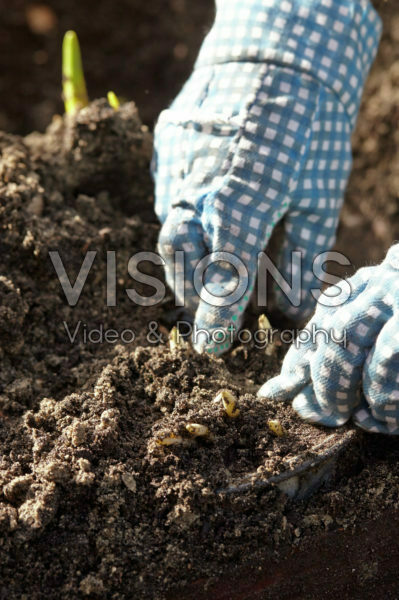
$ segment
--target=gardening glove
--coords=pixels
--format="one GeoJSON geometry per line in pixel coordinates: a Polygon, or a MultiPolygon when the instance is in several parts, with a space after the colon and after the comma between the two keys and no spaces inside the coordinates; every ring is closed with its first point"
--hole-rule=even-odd
{"type": "Polygon", "coordinates": [[[266,382],[258,392],[258,396],[284,400],[294,398],[293,406],[297,413],[307,421],[328,426],[338,426],[347,422],[352,415],[357,425],[368,431],[395,434],[399,434],[399,243],[391,248],[380,266],[362,268],[351,278],[340,283],[341,297],[345,292],[345,287],[350,284],[349,299],[340,306],[326,306],[337,302],[336,286],[329,287],[319,299],[315,314],[285,357],[280,375],[266,382]]]}
{"type": "Polygon", "coordinates": [[[198,352],[222,353],[233,343],[230,332],[238,330],[255,284],[258,253],[264,250],[276,223],[284,219],[285,238],[276,264],[286,283],[276,290],[278,307],[294,320],[302,320],[313,311],[315,300],[310,290],[318,290],[322,283],[313,273],[313,259],[333,245],[344,192],[351,166],[350,136],[354,126],[365,79],[377,50],[381,27],[380,19],[367,0],[216,0],[216,20],[204,42],[191,77],[169,109],[162,113],[156,126],[153,171],[155,180],[156,212],[163,226],[159,238],[159,251],[165,262],[166,278],[180,305],[185,305],[195,316],[195,330],[208,332],[193,338],[193,344],[198,352]],[[288,300],[285,294],[292,279],[299,276],[300,284],[288,300]],[[302,271],[290,260],[293,250],[300,252],[302,271]],[[196,268],[199,263],[206,268],[203,279],[196,268]]]}

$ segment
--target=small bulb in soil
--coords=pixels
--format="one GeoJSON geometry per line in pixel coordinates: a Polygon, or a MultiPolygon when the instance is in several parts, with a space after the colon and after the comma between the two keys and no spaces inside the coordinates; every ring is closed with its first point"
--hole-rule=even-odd
{"type": "Polygon", "coordinates": [[[208,437],[210,432],[208,427],[204,425],[192,423],[190,423],[185,426],[187,431],[194,437],[208,437]]]}
{"type": "Polygon", "coordinates": [[[167,436],[161,438],[157,438],[156,441],[157,444],[163,446],[167,446],[178,445],[183,444],[183,440],[181,436],[178,436],[172,433],[167,436]]]}
{"type": "Polygon", "coordinates": [[[228,390],[221,390],[217,395],[214,400],[214,402],[222,402],[225,411],[227,415],[231,418],[237,418],[241,411],[237,408],[237,403],[236,399],[232,393],[228,390]]]}
{"type": "MultiPolygon", "coordinates": [[[[269,320],[265,314],[263,314],[259,316],[258,321],[258,326],[261,331],[265,331],[265,332],[273,330],[269,320]]],[[[265,353],[267,356],[271,356],[275,354],[276,350],[276,345],[273,343],[272,339],[270,339],[265,349],[265,353]]]]}
{"type": "Polygon", "coordinates": [[[63,96],[66,114],[73,114],[84,107],[88,106],[89,102],[84,75],[83,70],[79,42],[75,31],[68,31],[64,37],[62,51],[62,78],[63,96]]]}
{"type": "Polygon", "coordinates": [[[109,91],[107,95],[107,98],[108,102],[113,109],[114,107],[114,110],[118,110],[120,107],[120,102],[117,96],[113,91],[109,91]]]}
{"type": "Polygon", "coordinates": [[[170,350],[173,351],[182,348],[186,345],[176,326],[174,326],[170,332],[169,335],[169,342],[170,350]]]}
{"type": "Polygon", "coordinates": [[[269,430],[277,436],[282,437],[287,433],[285,429],[282,425],[279,420],[269,420],[267,423],[269,430]]]}
{"type": "Polygon", "coordinates": [[[259,316],[258,321],[258,326],[260,330],[265,331],[272,329],[272,327],[269,320],[265,314],[263,314],[259,316]]]}

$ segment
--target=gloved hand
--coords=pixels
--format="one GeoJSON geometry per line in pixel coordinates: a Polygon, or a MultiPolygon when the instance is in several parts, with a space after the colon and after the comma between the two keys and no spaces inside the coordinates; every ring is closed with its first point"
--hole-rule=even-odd
{"type": "MultiPolygon", "coordinates": [[[[331,295],[336,293],[335,285],[327,290],[319,299],[315,314],[299,337],[303,340],[308,336],[308,341],[300,342],[290,347],[283,363],[281,374],[265,383],[258,392],[258,396],[284,400],[294,398],[293,407],[305,420],[330,426],[343,425],[352,415],[356,424],[369,431],[393,434],[399,434],[399,243],[391,248],[380,266],[361,268],[348,282],[352,289],[348,300],[340,306],[328,307],[322,304],[331,300],[331,295]]],[[[340,289],[344,288],[345,282],[341,282],[340,289]]]]}
{"type": "Polygon", "coordinates": [[[289,302],[284,293],[276,291],[278,307],[294,320],[301,320],[312,312],[315,301],[309,290],[321,287],[312,270],[314,258],[332,246],[351,163],[350,137],[356,118],[364,82],[377,49],[381,26],[378,16],[367,0],[216,0],[217,9],[216,20],[202,47],[192,75],[170,108],[162,113],[156,126],[153,170],[156,186],[156,212],[163,225],[159,239],[159,250],[166,263],[166,278],[178,301],[195,314],[195,328],[209,332],[193,341],[197,351],[224,352],[231,344],[231,335],[225,331],[238,330],[256,279],[258,253],[264,250],[276,223],[284,217],[285,239],[276,266],[289,284],[296,267],[291,268],[291,253],[296,249],[302,256],[301,291],[289,302]],[[236,256],[235,267],[229,264],[227,255],[213,254],[211,258],[228,260],[210,262],[202,280],[194,277],[196,265],[208,254],[221,252],[236,256]],[[175,251],[184,251],[185,265],[175,260],[175,251]],[[219,337],[209,338],[217,329],[219,337]]]}

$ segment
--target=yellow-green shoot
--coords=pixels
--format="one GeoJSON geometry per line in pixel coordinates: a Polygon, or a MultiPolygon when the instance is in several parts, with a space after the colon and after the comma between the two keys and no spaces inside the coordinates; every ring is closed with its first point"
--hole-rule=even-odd
{"type": "Polygon", "coordinates": [[[78,38],[74,31],[67,31],[64,37],[62,51],[62,60],[63,96],[66,114],[73,114],[88,105],[89,101],[87,91],[83,70],[80,48],[78,38]]]}
{"type": "Polygon", "coordinates": [[[107,95],[107,99],[109,104],[114,110],[118,110],[120,107],[120,102],[117,96],[113,91],[109,91],[107,95]]]}

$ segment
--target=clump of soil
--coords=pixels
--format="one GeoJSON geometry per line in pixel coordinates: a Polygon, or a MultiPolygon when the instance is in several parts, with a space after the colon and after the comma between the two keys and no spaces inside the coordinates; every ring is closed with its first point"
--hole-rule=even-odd
{"type": "Polygon", "coordinates": [[[32,152],[33,159],[40,159],[46,163],[51,163],[57,181],[63,181],[64,189],[78,197],[79,193],[93,196],[107,189],[112,194],[113,208],[118,201],[124,214],[135,214],[139,212],[142,218],[148,201],[148,184],[143,186],[143,177],[148,165],[152,152],[151,137],[148,133],[148,129],[139,122],[136,106],[132,102],[122,105],[117,112],[110,107],[107,101],[104,99],[93,102],[89,109],[82,110],[72,118],[55,116],[45,135],[31,134],[25,140],[32,152]]]}
{"type": "Polygon", "coordinates": [[[264,476],[288,467],[288,458],[307,450],[324,435],[324,431],[302,423],[289,407],[257,402],[253,395],[243,393],[222,361],[160,348],[138,348],[133,352],[120,348],[117,357],[105,367],[87,390],[69,394],[61,400],[43,398],[37,408],[17,417],[4,413],[1,431],[2,461],[0,475],[3,494],[0,517],[3,533],[3,551],[14,559],[3,557],[2,581],[10,597],[16,597],[29,587],[31,598],[39,597],[39,589],[48,588],[47,596],[56,598],[95,594],[125,598],[132,594],[145,598],[161,597],[173,585],[182,585],[189,576],[196,577],[236,559],[244,541],[256,548],[255,524],[263,534],[274,531],[276,516],[274,511],[286,502],[274,488],[261,498],[256,494],[227,499],[217,493],[217,489],[227,487],[236,476],[259,469],[264,476]],[[219,403],[212,402],[216,391],[227,384],[237,394],[240,415],[234,419],[228,417],[219,403]],[[209,426],[210,436],[203,439],[190,437],[184,426],[193,422],[209,426]],[[279,419],[286,430],[285,436],[279,439],[265,425],[270,418],[279,419]],[[183,444],[175,446],[160,446],[157,442],[172,434],[183,434],[183,444]]]}
{"type": "MultiPolygon", "coordinates": [[[[158,228],[152,210],[152,186],[149,171],[151,137],[139,121],[134,104],[128,104],[115,113],[104,101],[98,101],[69,123],[64,136],[64,124],[58,121],[51,126],[46,136],[31,136],[25,140],[2,133],[0,137],[1,166],[0,201],[1,256],[0,261],[2,309],[0,315],[0,344],[3,361],[0,376],[1,402],[15,406],[15,410],[29,405],[36,393],[46,395],[63,394],[88,379],[92,357],[113,352],[114,344],[86,344],[82,335],[83,327],[132,328],[142,319],[124,291],[131,279],[127,274],[128,259],[137,250],[154,250],[158,228]],[[51,250],[57,253],[73,286],[88,250],[97,253],[77,306],[69,306],[49,256],[51,250]],[[116,268],[115,282],[116,306],[110,308],[106,302],[107,254],[110,250],[115,252],[116,268]],[[116,172],[119,177],[105,181],[103,172],[95,167],[98,159],[105,173],[116,172]],[[79,323],[81,328],[76,343],[70,343],[67,331],[73,332],[79,323]],[[83,161],[90,170],[90,179],[80,165],[83,161]],[[141,234],[145,223],[145,235],[141,234]]],[[[156,313],[149,308],[146,314],[149,319],[156,313]]]]}
{"type": "MultiPolygon", "coordinates": [[[[24,139],[2,133],[0,295],[0,349],[3,366],[0,375],[0,441],[3,457],[0,464],[0,524],[2,531],[1,559],[2,583],[11,599],[28,591],[31,598],[39,597],[43,588],[48,598],[91,595],[157,597],[192,574],[196,577],[226,563],[226,555],[220,549],[231,542],[233,559],[239,549],[229,539],[248,527],[238,507],[242,501],[248,516],[258,504],[258,496],[221,501],[219,492],[241,475],[258,472],[264,479],[289,467],[292,457],[313,455],[311,448],[331,432],[302,423],[289,406],[255,399],[256,386],[278,371],[284,349],[277,346],[272,357],[253,347],[237,347],[225,360],[195,355],[189,348],[169,350],[167,322],[173,305],[171,299],[156,307],[141,307],[132,303],[124,290],[132,283],[125,274],[129,258],[135,252],[154,249],[159,227],[153,215],[149,164],[151,137],[140,123],[135,106],[129,103],[116,112],[100,99],[74,117],[56,118],[45,135],[34,134],[24,139]],[[48,253],[58,252],[70,280],[74,282],[88,250],[98,253],[76,306],[69,304],[48,253]],[[128,330],[136,335],[132,343],[94,343],[90,331],[128,330]],[[117,262],[115,306],[106,306],[107,255],[114,251],[117,262]],[[218,391],[228,388],[236,396],[239,415],[230,419],[220,402],[213,402],[218,391]],[[195,438],[185,427],[191,423],[207,426],[210,435],[195,438]],[[278,420],[286,432],[280,438],[266,426],[269,419],[278,420]],[[169,436],[182,436],[181,444],[167,447],[159,443],[169,436]],[[149,322],[159,325],[160,338],[151,339],[149,322]]],[[[274,489],[260,503],[286,503],[274,489]]],[[[266,511],[262,518],[264,530],[272,527],[275,518],[266,511]]],[[[162,276],[150,262],[146,272],[162,276]]],[[[136,291],[147,296],[145,286],[136,284],[136,291]]],[[[253,536],[252,524],[245,535],[253,536]]]]}

